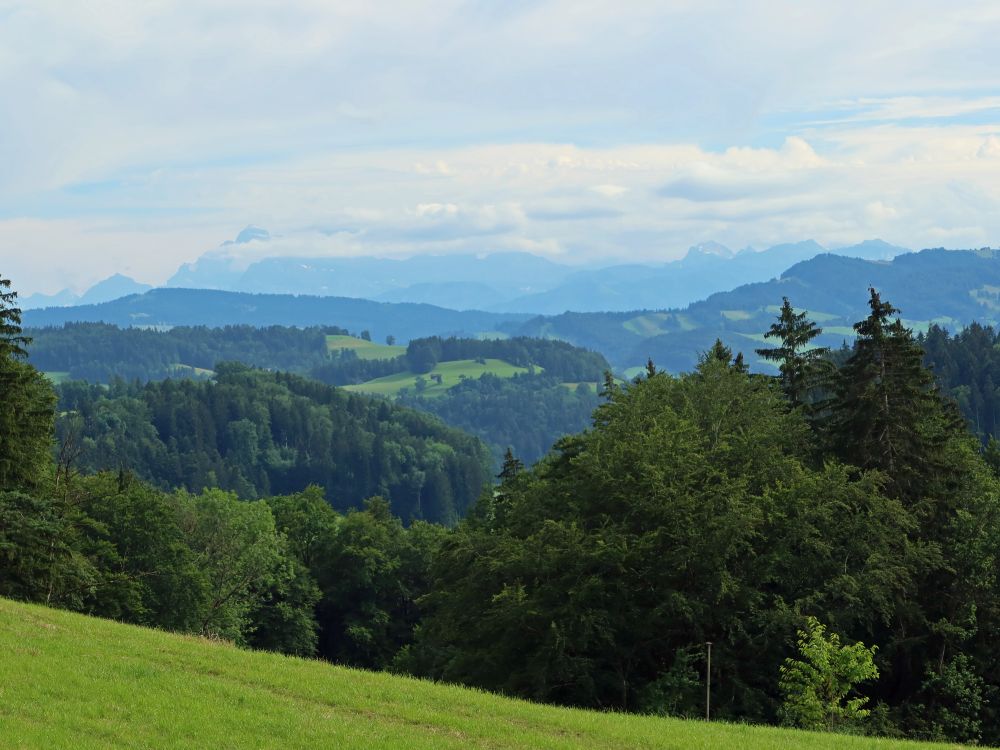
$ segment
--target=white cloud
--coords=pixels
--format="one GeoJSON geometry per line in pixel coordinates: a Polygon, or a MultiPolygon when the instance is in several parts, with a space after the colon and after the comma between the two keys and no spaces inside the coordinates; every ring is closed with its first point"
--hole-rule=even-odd
{"type": "Polygon", "coordinates": [[[603,184],[601,185],[596,185],[591,187],[591,190],[595,192],[610,198],[616,197],[628,192],[628,188],[620,185],[608,184],[603,184]]]}
{"type": "Polygon", "coordinates": [[[0,270],[16,270],[27,290],[89,280],[121,269],[153,281],[252,222],[276,233],[267,250],[289,254],[402,254],[527,248],[577,261],[600,257],[667,259],[694,242],[715,239],[737,246],[812,237],[835,244],[877,235],[908,245],[1000,242],[1000,98],[993,64],[1000,8],[993,0],[834,3],[802,0],[734,4],[717,0],[639,0],[625,5],[607,0],[544,0],[503,4],[443,0],[434,4],[348,0],[183,0],[64,2],[57,0],[0,0],[0,270]]]}

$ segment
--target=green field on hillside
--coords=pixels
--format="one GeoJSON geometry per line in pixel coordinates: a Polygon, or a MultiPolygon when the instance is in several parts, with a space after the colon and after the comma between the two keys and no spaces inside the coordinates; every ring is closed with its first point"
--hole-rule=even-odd
{"type": "Polygon", "coordinates": [[[359,359],[390,359],[406,354],[406,347],[397,345],[389,346],[346,335],[326,335],[327,351],[336,351],[347,349],[354,351],[359,359]]]}
{"type": "Polygon", "coordinates": [[[335,667],[325,663],[237,649],[223,643],[172,634],[0,599],[0,746],[23,748],[570,748],[636,748],[859,749],[932,748],[945,746],[754,727],[564,709],[503,698],[483,692],[390,675],[335,667]]]}
{"type": "Polygon", "coordinates": [[[53,371],[49,371],[42,374],[54,385],[58,385],[69,379],[69,372],[53,371]]]}
{"type": "Polygon", "coordinates": [[[172,365],[173,370],[180,375],[190,374],[199,377],[211,377],[216,373],[212,370],[178,363],[179,364],[172,365]]]}
{"type": "MultiPolygon", "coordinates": [[[[356,385],[345,386],[345,390],[378,395],[396,395],[404,388],[416,389],[416,378],[423,377],[425,381],[425,387],[422,393],[426,395],[440,394],[461,382],[462,378],[478,379],[482,375],[488,373],[501,377],[509,377],[528,372],[527,368],[516,366],[500,359],[484,359],[485,364],[474,360],[459,360],[440,362],[431,372],[419,375],[410,371],[401,372],[356,385]],[[433,378],[434,374],[442,376],[440,385],[433,378]]],[[[541,372],[542,368],[535,367],[536,372],[541,372]]]]}

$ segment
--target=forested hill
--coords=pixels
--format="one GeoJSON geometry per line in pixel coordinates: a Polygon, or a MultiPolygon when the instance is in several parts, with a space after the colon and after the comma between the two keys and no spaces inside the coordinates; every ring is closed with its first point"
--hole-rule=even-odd
{"type": "Polygon", "coordinates": [[[238,361],[260,368],[281,370],[306,375],[334,385],[358,384],[370,379],[403,372],[427,373],[440,361],[497,358],[521,368],[536,367],[566,382],[597,382],[611,365],[599,354],[578,348],[562,341],[525,338],[483,340],[435,336],[411,340],[408,346],[384,346],[371,341],[369,331],[361,332],[367,339],[351,337],[345,329],[335,326],[292,327],[275,325],[261,328],[245,325],[220,327],[186,326],[160,330],[95,323],[67,323],[59,327],[29,329],[31,362],[42,371],[62,373],[65,378],[107,383],[114,378],[152,380],[187,374],[207,374],[220,361],[238,361]]]}
{"type": "Polygon", "coordinates": [[[391,397],[405,397],[408,405],[440,416],[447,423],[487,441],[497,466],[508,447],[526,463],[534,463],[561,436],[584,429],[597,402],[596,386],[610,366],[600,354],[579,349],[561,341],[523,338],[482,340],[432,337],[411,340],[407,347],[385,345],[348,335],[346,330],[334,327],[297,328],[280,326],[177,327],[166,331],[119,327],[101,323],[69,323],[64,326],[29,330],[31,362],[55,381],[82,380],[105,384],[117,379],[147,381],[171,377],[210,378],[217,362],[235,361],[265,369],[295,373],[335,385],[343,385],[391,397]],[[387,378],[393,381],[395,390],[378,385],[387,378]],[[430,382],[425,391],[416,388],[430,382]]]}
{"type": "Polygon", "coordinates": [[[625,313],[569,313],[552,317],[538,317],[522,325],[509,325],[507,329],[520,335],[556,337],[603,353],[618,367],[642,366],[648,358],[672,371],[692,370],[700,352],[707,350],[717,337],[734,350],[744,352],[751,367],[767,369],[753,357],[784,296],[798,309],[805,310],[824,328],[824,337],[817,342],[834,347],[853,337],[852,323],[865,315],[864,301],[869,285],[880,289],[903,313],[906,323],[916,328],[926,328],[933,322],[955,329],[975,321],[994,324],[1000,320],[1000,250],[956,251],[933,249],[899,256],[885,263],[827,254],[796,264],[772,281],[743,285],[731,291],[718,293],[682,309],[625,313]]]}
{"type": "Polygon", "coordinates": [[[64,378],[87,380],[93,382],[109,382],[115,378],[146,381],[186,375],[208,374],[219,361],[239,361],[256,367],[306,374],[331,362],[326,337],[347,334],[346,330],[333,326],[298,328],[282,326],[256,327],[243,325],[214,328],[203,326],[178,327],[163,331],[143,328],[125,328],[103,323],[67,323],[62,326],[28,330],[31,337],[30,352],[32,364],[42,371],[63,374],[64,378]]]}
{"type": "Polygon", "coordinates": [[[102,304],[47,308],[25,311],[22,323],[27,327],[57,326],[69,322],[102,322],[125,326],[153,326],[160,327],[205,325],[214,327],[243,324],[258,326],[312,326],[333,324],[353,330],[369,329],[374,337],[380,340],[391,334],[402,343],[413,338],[434,335],[470,335],[495,330],[502,324],[526,320],[529,316],[522,314],[451,310],[427,304],[378,302],[350,298],[238,293],[212,290],[172,289],[154,289],[144,294],[128,296],[102,304]]]}
{"type": "Polygon", "coordinates": [[[480,440],[448,427],[429,415],[290,375],[269,373],[234,364],[220,366],[213,382],[183,380],[127,385],[120,381],[110,388],[70,382],[61,387],[58,430],[64,456],[73,457],[76,468],[86,471],[126,469],[164,489],[178,487],[198,491],[205,487],[222,487],[249,498],[300,491],[311,484],[319,485],[335,508],[358,507],[364,499],[378,494],[389,498],[393,511],[404,520],[424,519],[448,524],[458,519],[491,479],[489,453],[480,440]]]}

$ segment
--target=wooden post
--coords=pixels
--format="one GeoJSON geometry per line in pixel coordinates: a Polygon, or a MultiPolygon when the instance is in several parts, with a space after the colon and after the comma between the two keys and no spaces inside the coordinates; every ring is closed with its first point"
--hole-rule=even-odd
{"type": "Polygon", "coordinates": [[[706,681],[705,714],[706,721],[710,721],[710,702],[711,680],[711,650],[712,644],[711,640],[706,642],[707,650],[706,681]]]}

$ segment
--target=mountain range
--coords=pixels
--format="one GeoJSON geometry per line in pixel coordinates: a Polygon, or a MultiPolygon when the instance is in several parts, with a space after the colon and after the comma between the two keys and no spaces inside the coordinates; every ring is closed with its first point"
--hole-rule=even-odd
{"type": "MultiPolygon", "coordinates": [[[[498,333],[560,339],[603,353],[620,372],[644,364],[649,357],[661,367],[676,372],[690,369],[717,338],[746,356],[752,367],[767,370],[767,363],[758,361],[753,350],[766,345],[764,337],[786,295],[797,309],[804,309],[825,329],[819,344],[836,347],[853,337],[852,324],[866,316],[869,285],[900,309],[905,323],[922,330],[934,322],[954,330],[974,321],[990,324],[1000,323],[1000,250],[971,251],[932,249],[899,255],[889,262],[826,253],[798,263],[768,281],[740,285],[685,306],[627,311],[575,312],[538,316],[477,310],[457,311],[430,304],[379,302],[352,298],[243,293],[214,290],[158,289],[99,304],[25,311],[24,323],[36,327],[75,321],[102,321],[124,326],[223,325],[336,325],[359,332],[368,329],[377,341],[391,334],[402,344],[412,338],[433,335],[478,335],[498,333]]],[[[708,251],[698,261],[707,262],[708,251]]]]}
{"type": "Polygon", "coordinates": [[[476,311],[457,311],[425,304],[405,303],[388,303],[352,298],[240,293],[216,290],[158,288],[99,304],[26,310],[22,319],[26,327],[60,326],[71,322],[103,322],[124,327],[133,326],[164,328],[183,325],[216,327],[241,324],[256,326],[280,325],[301,327],[320,325],[335,325],[358,333],[367,330],[375,341],[392,336],[402,344],[411,339],[435,335],[474,337],[483,333],[496,332],[501,326],[516,326],[531,317],[524,314],[499,313],[476,311]]]}
{"type": "Polygon", "coordinates": [[[566,313],[555,316],[538,316],[523,324],[504,327],[520,335],[552,337],[601,352],[620,370],[641,365],[651,358],[661,368],[676,372],[691,369],[717,338],[734,350],[743,352],[752,368],[767,371],[771,365],[758,359],[753,350],[770,346],[763,337],[776,316],[783,297],[788,297],[797,310],[804,310],[825,330],[816,343],[835,348],[854,338],[853,324],[868,315],[869,287],[875,287],[885,300],[897,307],[904,322],[918,331],[936,323],[954,331],[974,321],[995,325],[1000,324],[1000,250],[958,250],[932,249],[898,256],[891,261],[876,261],[826,254],[795,264],[773,280],[741,285],[729,291],[717,293],[685,307],[656,311],[566,313]]]}
{"type": "MultiPolygon", "coordinates": [[[[740,284],[771,279],[792,265],[828,251],[814,240],[778,245],[759,251],[749,248],[737,252],[712,241],[691,247],[681,260],[657,264],[625,264],[588,268],[575,267],[526,253],[499,253],[472,255],[423,255],[401,260],[384,258],[268,257],[269,232],[256,227],[246,227],[238,236],[181,268],[165,283],[168,288],[212,289],[237,292],[362,298],[376,301],[422,303],[455,310],[476,309],[497,312],[556,314],[567,311],[590,312],[679,307],[740,284]]],[[[150,288],[118,274],[102,282],[80,296],[66,290],[55,295],[32,295],[21,300],[23,310],[60,305],[95,304],[150,288]]],[[[883,261],[909,251],[877,239],[835,251],[840,255],[883,261]]]]}

